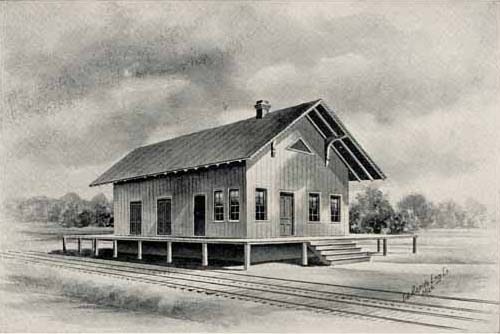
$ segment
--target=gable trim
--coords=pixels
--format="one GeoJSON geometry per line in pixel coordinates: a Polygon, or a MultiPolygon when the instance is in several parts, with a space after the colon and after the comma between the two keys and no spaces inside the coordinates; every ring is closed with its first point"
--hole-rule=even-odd
{"type": "MultiPolygon", "coordinates": [[[[335,114],[323,103],[321,105],[328,113],[339,128],[340,131],[343,132],[342,136],[338,136],[338,132],[334,130],[317,109],[317,105],[305,114],[306,117],[319,133],[327,142],[325,146],[327,150],[325,153],[328,154],[328,149],[329,147],[333,148],[336,154],[341,158],[355,178],[359,181],[364,180],[368,180],[372,181],[378,179],[385,179],[386,177],[379,168],[361,147],[359,143],[354,138],[335,114]],[[341,147],[346,152],[365,175],[362,178],[347,161],[333,144],[335,142],[340,142],[341,147]],[[349,147],[349,145],[355,146],[354,147],[369,166],[365,166],[349,147]],[[316,122],[318,121],[322,122],[326,130],[327,129],[337,137],[327,135],[316,122]],[[309,114],[314,111],[314,115],[317,120],[315,121],[309,114]],[[371,167],[372,173],[368,172],[368,167],[371,167]]],[[[324,158],[328,158],[327,154],[324,158]]]]}
{"type": "Polygon", "coordinates": [[[379,167],[364,150],[361,146],[357,141],[346,128],[342,121],[339,118],[335,113],[331,111],[327,105],[323,105],[330,113],[334,120],[341,128],[357,149],[370,164],[383,180],[387,177],[385,175],[379,167]]]}
{"type": "Polygon", "coordinates": [[[299,121],[313,109],[319,104],[322,102],[322,99],[318,99],[313,105],[308,108],[298,117],[294,120],[286,127],[258,149],[248,157],[248,159],[252,159],[258,154],[266,147],[278,137],[287,131],[299,121]]]}

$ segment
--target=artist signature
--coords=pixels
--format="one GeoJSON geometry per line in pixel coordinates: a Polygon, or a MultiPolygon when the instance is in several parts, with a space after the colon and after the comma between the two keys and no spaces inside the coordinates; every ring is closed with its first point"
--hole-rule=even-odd
{"type": "Polygon", "coordinates": [[[424,280],[423,284],[417,285],[413,285],[411,292],[403,292],[403,302],[407,301],[413,296],[418,295],[422,296],[430,294],[432,291],[449,273],[448,269],[445,267],[443,267],[441,273],[436,275],[430,274],[430,280],[424,280]]]}

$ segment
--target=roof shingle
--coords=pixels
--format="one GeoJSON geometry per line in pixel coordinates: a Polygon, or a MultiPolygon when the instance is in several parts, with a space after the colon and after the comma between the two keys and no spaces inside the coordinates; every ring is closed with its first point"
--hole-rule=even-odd
{"type": "Polygon", "coordinates": [[[243,160],[248,158],[319,101],[315,100],[291,107],[271,112],[261,119],[251,118],[222,126],[185,135],[135,149],[115,164],[98,178],[90,184],[92,186],[140,177],[189,168],[237,160],[243,160]]]}

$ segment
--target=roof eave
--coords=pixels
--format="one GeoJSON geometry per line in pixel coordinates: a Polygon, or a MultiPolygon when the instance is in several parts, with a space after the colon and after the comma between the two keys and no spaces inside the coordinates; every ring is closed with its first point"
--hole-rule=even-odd
{"type": "Polygon", "coordinates": [[[182,172],[194,171],[199,169],[212,167],[214,166],[218,167],[222,165],[228,165],[235,162],[240,163],[246,161],[249,157],[240,158],[224,161],[217,162],[195,166],[176,169],[169,170],[156,173],[146,174],[138,176],[122,178],[112,179],[104,181],[100,181],[97,179],[88,185],[89,187],[93,187],[107,184],[131,181],[156,177],[164,175],[172,174],[176,174],[182,172]]]}

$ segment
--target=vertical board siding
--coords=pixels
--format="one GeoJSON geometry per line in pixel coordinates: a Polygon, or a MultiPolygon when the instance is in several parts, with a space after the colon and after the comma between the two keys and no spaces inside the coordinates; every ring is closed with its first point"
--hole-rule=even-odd
{"type": "Polygon", "coordinates": [[[141,201],[143,209],[142,236],[156,236],[157,231],[156,220],[156,202],[160,197],[172,197],[172,236],[193,236],[194,232],[193,212],[194,208],[193,200],[194,194],[204,194],[206,198],[206,236],[215,237],[246,237],[246,190],[245,181],[246,169],[244,164],[239,164],[207,169],[186,173],[170,174],[166,176],[119,184],[114,184],[115,235],[129,235],[129,202],[134,201],[141,201]],[[238,188],[240,192],[240,222],[229,222],[227,199],[229,188],[238,188]],[[213,222],[213,192],[215,188],[224,190],[225,198],[225,220],[221,222],[213,222]]]}
{"type": "Polygon", "coordinates": [[[270,147],[267,147],[253,159],[247,163],[247,187],[246,191],[247,201],[247,229],[248,237],[252,238],[280,237],[279,196],[281,191],[294,192],[294,213],[295,217],[294,236],[317,236],[340,235],[346,234],[348,230],[348,169],[333,151],[328,168],[325,164],[324,156],[325,142],[307,118],[303,118],[274,141],[276,156],[272,158],[270,152],[270,147]],[[258,187],[268,188],[268,221],[255,221],[255,190],[258,187]],[[320,215],[320,222],[308,222],[308,192],[321,192],[320,215]],[[340,194],[342,198],[341,212],[342,218],[340,223],[330,223],[329,194],[340,194]],[[303,139],[315,153],[307,154],[288,150],[287,148],[300,138],[303,139]]]}

